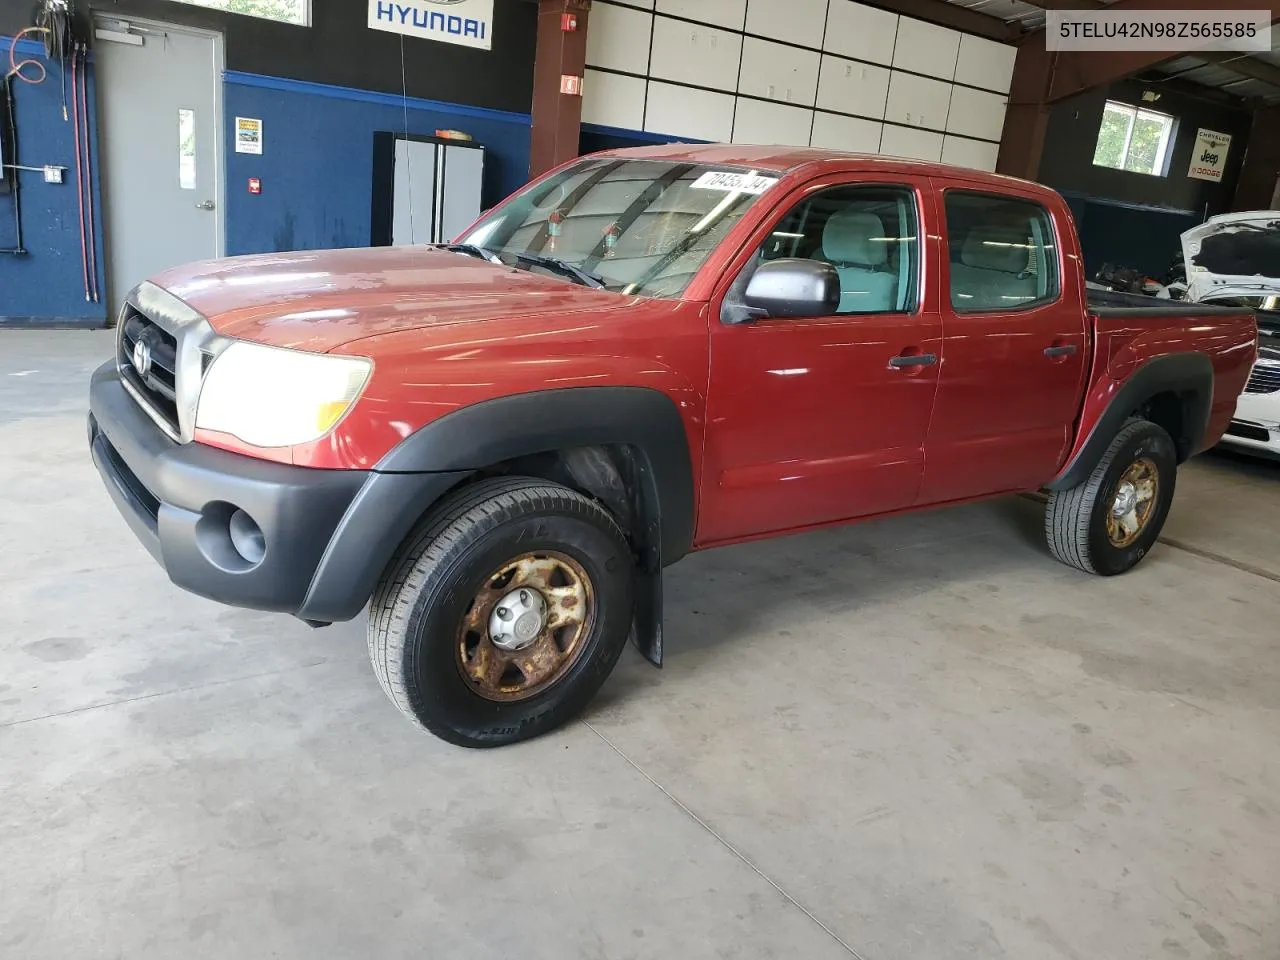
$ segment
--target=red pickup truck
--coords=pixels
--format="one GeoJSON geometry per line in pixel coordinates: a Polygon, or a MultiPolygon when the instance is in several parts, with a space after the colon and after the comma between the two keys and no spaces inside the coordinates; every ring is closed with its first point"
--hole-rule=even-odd
{"type": "Polygon", "coordinates": [[[629,635],[653,663],[662,656],[661,570],[694,550],[1025,490],[1048,489],[1046,538],[1054,556],[1089,573],[1121,574],[1153,547],[1173,498],[1176,466],[1223,436],[1255,357],[1257,330],[1251,312],[1147,300],[1142,308],[1089,303],[1076,231],[1062,198],[1037,184],[941,165],[800,149],[707,145],[616,151],[578,159],[527,185],[447,246],[286,253],[208,262],[170,271],[134,289],[119,316],[117,355],[92,376],[89,434],[93,457],[125,519],[178,586],[229,604],[291,613],[315,625],[354,618],[367,606],[373,667],[394,704],[433,733],[467,747],[503,744],[546,732],[582,709],[609,673],[629,635]]]}

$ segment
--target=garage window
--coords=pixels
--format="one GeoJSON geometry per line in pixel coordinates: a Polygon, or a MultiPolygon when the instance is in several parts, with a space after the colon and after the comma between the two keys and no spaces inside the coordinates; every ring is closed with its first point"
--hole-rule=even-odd
{"type": "Polygon", "coordinates": [[[1169,150],[1175,126],[1175,118],[1169,115],[1109,100],[1105,106],[1094,158],[1095,165],[1155,176],[1167,176],[1169,150]]]}
{"type": "Polygon", "coordinates": [[[178,1],[227,12],[259,17],[302,26],[309,26],[311,21],[311,0],[178,0],[178,1]]]}

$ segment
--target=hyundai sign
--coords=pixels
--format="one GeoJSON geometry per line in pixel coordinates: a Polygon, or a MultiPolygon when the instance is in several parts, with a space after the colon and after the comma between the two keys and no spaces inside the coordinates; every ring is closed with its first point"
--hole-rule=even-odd
{"type": "Polygon", "coordinates": [[[368,26],[373,29],[489,50],[491,46],[494,0],[368,0],[368,26]]]}

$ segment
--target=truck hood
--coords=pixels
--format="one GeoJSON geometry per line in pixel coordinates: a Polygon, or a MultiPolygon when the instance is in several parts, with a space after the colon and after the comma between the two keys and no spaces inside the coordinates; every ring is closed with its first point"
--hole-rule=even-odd
{"type": "Polygon", "coordinates": [[[634,298],[433,248],[417,246],[336,250],[251,256],[201,262],[167,271],[152,280],[202,314],[219,334],[269,345],[325,352],[359,339],[418,328],[515,317],[560,316],[586,310],[620,307],[634,298]]]}
{"type": "Polygon", "coordinates": [[[1216,216],[1182,234],[1181,240],[1187,275],[1186,300],[1198,302],[1228,298],[1280,296],[1280,211],[1253,211],[1216,216]]]}

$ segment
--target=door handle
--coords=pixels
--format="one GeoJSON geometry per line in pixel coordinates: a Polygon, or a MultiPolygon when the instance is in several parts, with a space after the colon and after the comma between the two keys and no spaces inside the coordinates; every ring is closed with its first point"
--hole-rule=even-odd
{"type": "Polygon", "coordinates": [[[922,354],[901,355],[890,358],[889,365],[892,368],[898,369],[922,366],[929,366],[937,363],[937,355],[930,353],[922,354]]]}
{"type": "Polygon", "coordinates": [[[215,202],[211,200],[208,200],[195,204],[196,208],[202,210],[211,211],[215,209],[215,202]]]}
{"type": "Polygon", "coordinates": [[[1056,345],[1044,349],[1044,356],[1054,358],[1069,356],[1075,354],[1079,348],[1075,345],[1056,345]]]}

